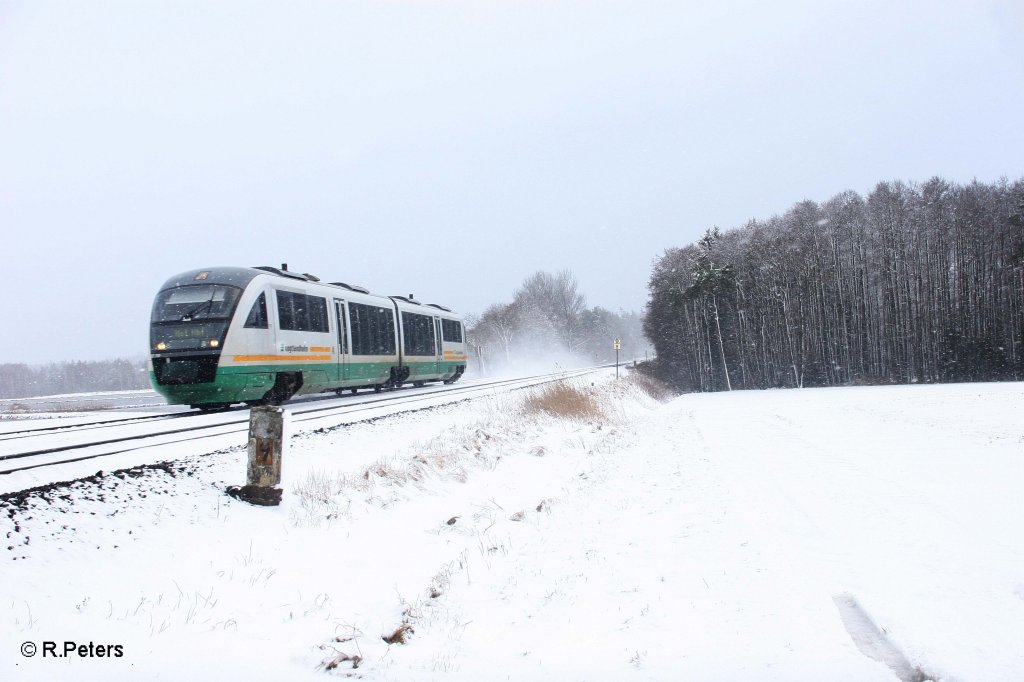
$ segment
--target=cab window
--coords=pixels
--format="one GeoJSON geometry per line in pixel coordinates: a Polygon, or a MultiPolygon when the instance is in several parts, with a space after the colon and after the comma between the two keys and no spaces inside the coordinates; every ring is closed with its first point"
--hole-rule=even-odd
{"type": "Polygon", "coordinates": [[[265,293],[261,293],[249,313],[244,326],[248,328],[268,329],[268,320],[265,293]]]}

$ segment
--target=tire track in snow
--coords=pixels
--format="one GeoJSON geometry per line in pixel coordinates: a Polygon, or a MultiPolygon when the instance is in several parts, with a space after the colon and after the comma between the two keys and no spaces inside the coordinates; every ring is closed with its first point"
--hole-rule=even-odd
{"type": "Polygon", "coordinates": [[[871,618],[854,596],[848,593],[833,596],[834,601],[844,626],[858,649],[865,655],[890,667],[902,682],[928,682],[934,679],[909,662],[905,656],[871,618]]]}

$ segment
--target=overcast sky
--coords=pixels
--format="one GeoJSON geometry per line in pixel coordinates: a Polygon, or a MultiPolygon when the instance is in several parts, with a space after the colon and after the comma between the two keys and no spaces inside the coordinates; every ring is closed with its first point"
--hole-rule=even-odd
{"type": "Polygon", "coordinates": [[[668,247],[689,244],[712,224],[727,228],[782,212],[801,199],[824,200],[846,188],[865,193],[880,179],[994,181],[1024,175],[1024,2],[916,2],[462,2],[61,2],[0,0],[0,232],[4,243],[0,364],[145,355],[151,298],[174,273],[205,266],[279,264],[387,294],[409,294],[471,314],[510,297],[524,278],[538,270],[572,269],[592,306],[641,310],[652,260],[668,247]]]}

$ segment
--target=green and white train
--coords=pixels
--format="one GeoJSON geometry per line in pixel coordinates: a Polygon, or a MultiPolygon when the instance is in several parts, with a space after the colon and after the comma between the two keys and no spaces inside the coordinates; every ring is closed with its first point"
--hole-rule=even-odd
{"type": "Polygon", "coordinates": [[[298,395],[369,388],[380,389],[410,383],[417,386],[433,381],[454,382],[464,374],[467,357],[462,317],[437,304],[423,304],[410,297],[374,295],[364,288],[339,282],[323,283],[313,276],[282,269],[223,267],[190,271],[168,279],[157,295],[152,309],[149,366],[152,386],[172,404],[186,404],[199,409],[220,409],[235,403],[278,404],[298,395]]]}

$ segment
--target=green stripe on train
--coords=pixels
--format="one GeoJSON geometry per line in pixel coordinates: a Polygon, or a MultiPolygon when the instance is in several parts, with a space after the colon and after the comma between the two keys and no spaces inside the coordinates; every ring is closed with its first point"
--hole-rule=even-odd
{"type": "MultiPolygon", "coordinates": [[[[390,378],[390,370],[394,363],[387,362],[361,363],[349,362],[341,365],[334,363],[257,364],[246,366],[233,366],[219,367],[214,382],[202,384],[158,385],[153,372],[149,374],[152,386],[172,404],[199,404],[236,402],[260,400],[273,387],[277,372],[302,372],[304,389],[313,388],[315,392],[386,383],[390,378]]],[[[411,369],[409,380],[440,375],[446,378],[454,374],[463,362],[429,361],[406,363],[411,369]]]]}

